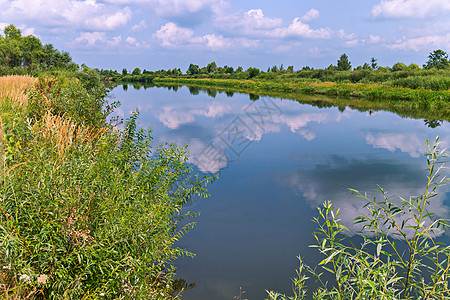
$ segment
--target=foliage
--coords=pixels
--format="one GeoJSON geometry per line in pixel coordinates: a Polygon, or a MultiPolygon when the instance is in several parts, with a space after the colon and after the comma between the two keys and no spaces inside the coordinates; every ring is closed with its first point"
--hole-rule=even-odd
{"type": "Polygon", "coordinates": [[[395,64],[394,64],[392,68],[392,71],[402,71],[407,70],[408,67],[403,63],[399,62],[395,64]]]}
{"type": "Polygon", "coordinates": [[[373,70],[376,70],[378,68],[377,59],[376,59],[372,57],[371,60],[370,65],[373,70]]]}
{"type": "Polygon", "coordinates": [[[100,87],[89,88],[78,80],[70,78],[41,78],[29,94],[28,102],[20,110],[14,109],[16,120],[11,120],[0,126],[2,137],[7,137],[7,142],[0,144],[0,234],[0,296],[5,297],[34,297],[58,299],[124,298],[163,299],[177,297],[172,288],[177,288],[174,279],[173,260],[182,255],[193,256],[188,251],[174,247],[174,243],[194,225],[184,220],[196,215],[188,211],[182,212],[183,205],[193,197],[207,197],[205,185],[213,179],[192,176],[192,170],[187,163],[188,150],[173,144],[157,146],[152,145],[151,131],[137,130],[137,113],[128,121],[123,131],[119,132],[105,122],[110,109],[105,101],[106,91],[100,87]]]}
{"type": "Polygon", "coordinates": [[[207,65],[206,70],[208,74],[213,74],[217,72],[217,64],[214,62],[212,62],[207,65]]]}
{"type": "Polygon", "coordinates": [[[190,64],[190,65],[187,71],[187,74],[192,75],[198,74],[199,72],[199,67],[198,65],[190,64]]]}
{"type": "Polygon", "coordinates": [[[247,71],[250,79],[251,78],[252,78],[256,76],[260,73],[260,70],[256,68],[249,68],[247,71]]]}
{"type": "Polygon", "coordinates": [[[110,114],[117,104],[107,105],[106,97],[109,90],[102,86],[92,86],[90,82],[82,82],[73,78],[51,78],[41,77],[36,85],[34,89],[30,90],[28,94],[28,117],[39,120],[47,111],[54,115],[62,116],[66,115],[78,124],[95,127],[104,127],[106,124],[106,117],[110,114]]]}
{"type": "Polygon", "coordinates": [[[135,68],[132,73],[132,75],[140,75],[141,74],[141,70],[139,68],[135,68]]]}
{"type": "MultiPolygon", "coordinates": [[[[421,118],[436,119],[444,119],[449,120],[450,116],[450,92],[441,90],[437,91],[425,89],[410,89],[369,84],[365,85],[349,83],[336,83],[311,81],[275,81],[274,79],[266,80],[262,80],[262,75],[273,74],[264,72],[255,77],[251,80],[242,80],[249,77],[243,78],[239,80],[223,79],[177,78],[154,78],[153,84],[180,84],[197,85],[207,87],[213,87],[238,91],[255,94],[275,94],[286,98],[303,99],[307,95],[339,96],[336,102],[344,102],[354,108],[377,109],[387,109],[403,115],[408,111],[415,113],[428,113],[421,118]],[[362,98],[357,100],[354,98],[362,98]]],[[[359,72],[373,72],[369,70],[363,70],[359,72]]],[[[248,72],[243,72],[242,76],[248,72]]],[[[348,72],[338,72],[342,74],[348,72]]]]}
{"type": "Polygon", "coordinates": [[[359,246],[345,242],[342,234],[347,231],[339,219],[339,209],[335,209],[330,202],[324,203],[323,208],[319,208],[319,217],[314,219],[319,229],[314,234],[318,244],[313,246],[325,257],[316,268],[308,267],[300,258],[300,268],[294,281],[294,296],[290,297],[274,292],[268,292],[269,299],[305,299],[307,295],[306,282],[309,278],[307,274],[319,282],[319,287],[312,293],[313,299],[448,299],[450,295],[448,276],[450,269],[450,246],[437,242],[437,236],[449,226],[446,220],[436,218],[426,209],[437,194],[437,188],[442,185],[448,183],[448,179],[441,177],[444,162],[447,156],[445,150],[440,150],[438,139],[433,143],[427,142],[429,152],[426,157],[428,165],[426,186],[423,194],[405,199],[401,198],[397,201],[387,196],[383,189],[379,187],[382,199],[371,198],[353,189],[353,193],[366,202],[366,213],[356,218],[354,223],[363,225],[362,242],[359,246]],[[398,248],[401,239],[405,244],[408,251],[403,252],[398,248]],[[332,282],[324,281],[325,273],[333,278],[332,282]]]}
{"type": "Polygon", "coordinates": [[[348,58],[348,57],[345,53],[343,54],[342,54],[337,62],[337,69],[341,71],[346,71],[351,70],[351,64],[348,58]]]}
{"type": "Polygon", "coordinates": [[[22,36],[20,30],[13,25],[9,25],[3,30],[4,36],[0,36],[0,75],[17,74],[27,74],[57,69],[64,69],[72,71],[76,71],[79,67],[72,60],[68,52],[61,52],[56,49],[50,44],[43,45],[39,39],[33,36],[22,36]]]}
{"type": "Polygon", "coordinates": [[[429,54],[427,63],[423,67],[429,69],[431,68],[444,69],[450,68],[450,62],[448,59],[448,54],[444,51],[440,49],[436,50],[435,50],[429,54]]]}

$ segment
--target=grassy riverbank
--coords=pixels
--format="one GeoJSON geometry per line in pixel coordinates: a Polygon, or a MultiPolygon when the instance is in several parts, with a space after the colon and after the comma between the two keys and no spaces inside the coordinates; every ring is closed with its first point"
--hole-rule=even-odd
{"type": "Polygon", "coordinates": [[[103,86],[69,77],[34,78],[26,76],[0,77],[0,223],[0,298],[91,299],[99,298],[114,299],[135,298],[150,299],[175,299],[187,285],[174,280],[173,260],[180,256],[194,254],[173,246],[193,225],[178,226],[182,220],[196,215],[191,212],[181,213],[181,208],[194,195],[207,196],[205,185],[211,179],[193,177],[187,163],[187,149],[174,145],[154,146],[149,132],[136,129],[136,113],[121,132],[106,118],[115,106],[107,103],[108,91],[103,86]]]}
{"type": "Polygon", "coordinates": [[[327,106],[348,107],[364,111],[389,110],[402,116],[409,117],[429,119],[450,120],[450,91],[415,90],[404,88],[383,88],[374,84],[369,85],[357,84],[342,84],[330,82],[310,82],[282,83],[251,80],[211,79],[177,78],[164,77],[153,79],[153,83],[159,85],[186,85],[204,88],[211,87],[215,89],[286,98],[317,106],[327,106]]]}

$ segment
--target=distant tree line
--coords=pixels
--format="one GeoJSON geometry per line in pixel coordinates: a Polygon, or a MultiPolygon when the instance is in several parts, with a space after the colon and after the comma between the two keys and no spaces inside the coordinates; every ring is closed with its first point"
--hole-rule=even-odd
{"type": "Polygon", "coordinates": [[[395,86],[413,88],[427,88],[438,90],[450,88],[450,63],[447,52],[440,49],[430,53],[427,61],[422,67],[413,63],[407,65],[401,62],[396,63],[391,67],[383,67],[378,65],[377,59],[373,57],[362,65],[353,68],[348,56],[344,53],[338,59],[336,65],[332,64],[322,69],[315,69],[309,66],[305,66],[298,70],[294,70],[294,66],[290,65],[286,69],[283,64],[279,66],[269,66],[266,72],[252,66],[245,70],[241,65],[236,68],[226,65],[222,67],[217,65],[214,61],[202,67],[196,64],[191,63],[188,68],[183,74],[180,68],[154,71],[141,70],[137,67],[131,72],[124,68],[120,74],[117,70],[101,70],[99,75],[111,81],[128,82],[145,82],[150,83],[156,77],[170,77],[228,79],[247,80],[245,79],[276,81],[326,81],[348,83],[384,83],[395,86]]]}

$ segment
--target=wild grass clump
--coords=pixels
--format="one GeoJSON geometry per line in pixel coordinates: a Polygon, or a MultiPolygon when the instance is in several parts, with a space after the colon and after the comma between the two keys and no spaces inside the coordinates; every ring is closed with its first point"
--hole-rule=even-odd
{"type": "Polygon", "coordinates": [[[0,76],[0,104],[1,104],[7,101],[10,101],[14,107],[21,106],[26,104],[28,98],[24,92],[37,81],[37,79],[29,76],[0,76]]]}
{"type": "Polygon", "coordinates": [[[133,114],[122,132],[105,123],[110,108],[106,103],[106,92],[101,86],[89,87],[76,79],[47,78],[40,80],[28,94],[28,104],[22,117],[6,124],[2,135],[5,141],[0,147],[3,154],[0,158],[0,294],[3,298],[84,299],[98,298],[113,299],[170,299],[179,296],[175,290],[173,260],[180,256],[194,256],[188,251],[173,246],[194,224],[186,220],[197,215],[188,211],[182,211],[183,205],[193,197],[207,197],[205,185],[213,179],[191,176],[192,170],[187,163],[188,150],[173,144],[153,145],[150,131],[136,129],[137,113],[133,114]]]}
{"type": "Polygon", "coordinates": [[[366,213],[356,218],[354,223],[363,225],[362,238],[363,242],[359,245],[346,242],[343,236],[348,229],[343,226],[339,217],[339,209],[335,209],[330,202],[326,202],[319,210],[319,217],[314,219],[319,229],[314,234],[318,244],[313,245],[325,258],[314,268],[307,266],[300,257],[300,267],[294,280],[294,295],[290,297],[272,291],[268,292],[269,300],[304,299],[308,297],[315,299],[450,299],[449,281],[450,269],[450,246],[437,241],[437,237],[449,227],[447,220],[436,218],[428,209],[430,203],[437,194],[437,187],[448,183],[448,178],[442,176],[443,164],[447,158],[445,149],[440,151],[438,138],[435,143],[427,142],[428,152],[426,156],[428,165],[426,185],[423,194],[405,199],[401,198],[397,200],[388,197],[380,186],[378,190],[381,194],[381,200],[372,198],[355,190],[351,191],[365,202],[366,213]],[[316,280],[319,287],[311,293],[307,290],[306,284],[309,278],[316,280]],[[402,246],[406,247],[406,251],[400,250],[402,246]]]}
{"type": "Polygon", "coordinates": [[[431,75],[429,76],[418,76],[402,78],[394,80],[390,84],[393,86],[409,88],[413,89],[417,89],[421,88],[423,89],[440,90],[446,90],[450,89],[450,77],[442,76],[431,75]]]}

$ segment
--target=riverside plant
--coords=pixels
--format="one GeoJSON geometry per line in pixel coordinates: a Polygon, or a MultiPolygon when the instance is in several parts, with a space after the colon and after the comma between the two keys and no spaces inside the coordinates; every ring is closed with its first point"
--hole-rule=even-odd
{"type": "Polygon", "coordinates": [[[449,281],[450,261],[450,246],[437,241],[437,237],[448,227],[447,220],[437,218],[427,209],[437,194],[437,188],[448,183],[448,179],[441,174],[445,168],[443,164],[448,156],[446,150],[440,150],[438,137],[435,142],[426,142],[428,149],[426,159],[428,164],[426,185],[423,194],[406,199],[401,198],[397,201],[388,197],[381,187],[377,188],[381,195],[381,199],[370,198],[356,190],[350,190],[365,203],[366,213],[356,218],[355,223],[363,225],[362,242],[359,246],[345,240],[344,235],[348,229],[343,226],[339,217],[339,209],[334,208],[331,202],[325,202],[319,210],[319,217],[313,219],[318,227],[314,235],[318,244],[310,246],[317,249],[325,258],[314,268],[306,265],[299,256],[300,267],[297,271],[297,276],[293,281],[294,296],[287,296],[268,290],[269,300],[332,299],[450,299],[449,281]],[[307,290],[307,281],[313,278],[319,286],[311,293],[307,290]]]}
{"type": "Polygon", "coordinates": [[[189,219],[197,215],[182,208],[193,197],[207,197],[206,183],[213,181],[211,177],[201,178],[192,175],[192,170],[187,163],[188,149],[171,144],[153,146],[151,131],[137,129],[137,113],[133,114],[121,132],[105,123],[108,109],[105,102],[103,90],[84,86],[71,79],[61,82],[53,79],[40,81],[28,95],[27,104],[13,126],[9,120],[4,127],[4,135],[9,137],[0,146],[0,287],[0,298],[73,299],[174,299],[185,288],[174,281],[175,270],[172,263],[178,256],[194,256],[190,252],[173,245],[195,225],[189,219]],[[98,112],[91,107],[104,108],[98,112]]]}

